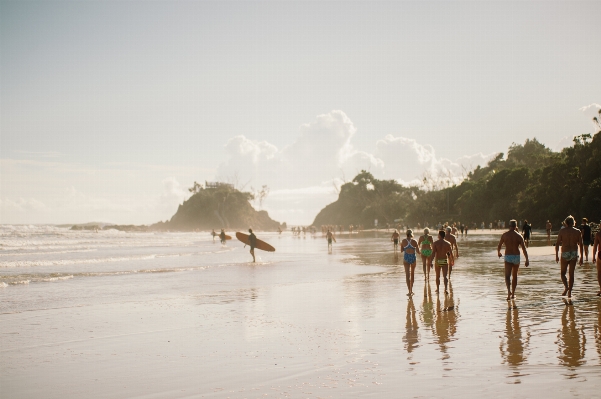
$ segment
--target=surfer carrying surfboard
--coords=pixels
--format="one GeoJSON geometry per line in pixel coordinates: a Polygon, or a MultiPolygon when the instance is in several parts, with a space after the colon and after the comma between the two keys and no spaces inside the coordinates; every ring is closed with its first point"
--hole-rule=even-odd
{"type": "Polygon", "coordinates": [[[223,228],[222,230],[221,228],[221,231],[219,235],[220,239],[222,245],[225,245],[226,243],[226,235],[223,228]]]}
{"type": "Polygon", "coordinates": [[[256,263],[254,250],[257,244],[257,238],[255,234],[253,233],[252,229],[249,229],[249,237],[248,237],[250,248],[250,254],[252,255],[253,259],[253,264],[255,261],[256,263]]]}

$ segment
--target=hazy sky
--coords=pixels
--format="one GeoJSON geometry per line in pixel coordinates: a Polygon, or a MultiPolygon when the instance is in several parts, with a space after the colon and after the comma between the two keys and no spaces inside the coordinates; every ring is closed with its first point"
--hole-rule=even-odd
{"type": "Polygon", "coordinates": [[[193,181],[236,180],[248,188],[268,184],[272,190],[264,206],[276,220],[309,224],[319,209],[336,198],[333,185],[351,177],[362,168],[370,169],[376,176],[410,182],[427,172],[460,174],[514,143],[535,137],[555,149],[565,137],[593,132],[591,118],[601,102],[600,2],[310,2],[52,2],[0,2],[0,223],[73,223],[93,220],[120,223],[150,223],[171,218],[193,181]]]}

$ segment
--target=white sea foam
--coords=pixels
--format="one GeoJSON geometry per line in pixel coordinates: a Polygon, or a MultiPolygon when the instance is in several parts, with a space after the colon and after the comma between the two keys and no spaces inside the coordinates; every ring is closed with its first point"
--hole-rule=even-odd
{"type": "Polygon", "coordinates": [[[90,259],[72,259],[50,260],[39,260],[7,261],[0,262],[0,267],[8,268],[15,267],[25,267],[48,266],[60,266],[78,264],[91,264],[98,263],[121,262],[126,261],[147,260],[159,258],[163,258],[183,256],[188,256],[195,253],[190,253],[188,254],[159,254],[143,255],[123,257],[94,258],[90,259]]]}
{"type": "Polygon", "coordinates": [[[5,282],[0,282],[0,288],[3,288],[8,287],[8,283],[7,285],[5,282]]]}

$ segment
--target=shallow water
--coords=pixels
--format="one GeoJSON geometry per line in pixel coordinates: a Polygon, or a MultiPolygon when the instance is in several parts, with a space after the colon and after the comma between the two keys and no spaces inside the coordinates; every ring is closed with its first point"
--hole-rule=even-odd
{"type": "MultiPolygon", "coordinates": [[[[577,267],[574,296],[570,302],[559,296],[563,290],[554,256],[533,248],[530,268],[521,267],[516,300],[507,303],[502,261],[495,256],[499,234],[475,232],[458,239],[461,255],[453,271],[449,295],[435,293],[434,273],[425,281],[420,263],[415,270],[415,297],[408,299],[402,258],[395,257],[386,233],[341,234],[330,255],[321,235],[298,238],[288,234],[258,234],[278,249],[275,253],[260,252],[257,265],[250,263],[248,251],[236,240],[223,247],[206,233],[171,233],[73,232],[52,227],[1,226],[0,233],[0,385],[8,397],[326,397],[382,395],[443,397],[466,396],[516,397],[577,395],[596,397],[601,375],[601,299],[593,295],[597,292],[596,271],[591,262],[577,267]]],[[[546,246],[546,240],[536,235],[530,247],[546,246]]]]}

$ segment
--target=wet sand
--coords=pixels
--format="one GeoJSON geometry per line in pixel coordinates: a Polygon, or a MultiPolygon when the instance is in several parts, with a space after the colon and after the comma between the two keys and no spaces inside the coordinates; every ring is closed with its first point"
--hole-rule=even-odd
{"type": "Polygon", "coordinates": [[[365,232],[354,236],[339,235],[331,255],[323,237],[258,234],[278,249],[275,253],[260,253],[259,264],[250,264],[247,249],[232,240],[226,248],[192,235],[166,235],[166,240],[180,237],[194,244],[176,250],[181,255],[110,263],[85,263],[85,255],[68,264],[14,268],[6,263],[0,274],[7,282],[16,273],[35,275],[43,270],[58,276],[74,275],[67,280],[10,285],[0,290],[0,384],[3,397],[174,398],[344,397],[383,396],[424,397],[534,397],[596,396],[601,378],[601,299],[597,297],[596,271],[592,262],[577,267],[574,295],[570,303],[559,296],[563,290],[552,250],[533,248],[546,245],[546,238],[534,236],[530,268],[521,267],[516,299],[507,303],[502,261],[496,257],[497,234],[474,234],[458,239],[461,255],[453,271],[450,296],[435,293],[434,273],[425,282],[420,263],[416,267],[415,297],[408,299],[402,257],[394,257],[388,233],[365,232]]]}

